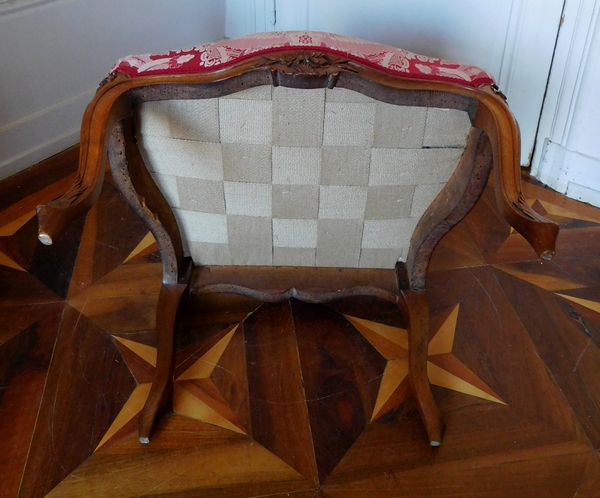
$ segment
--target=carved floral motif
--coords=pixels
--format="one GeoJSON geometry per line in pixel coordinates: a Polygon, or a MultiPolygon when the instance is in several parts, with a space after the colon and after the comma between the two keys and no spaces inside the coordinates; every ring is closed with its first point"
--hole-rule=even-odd
{"type": "Polygon", "coordinates": [[[298,52],[279,55],[269,55],[262,57],[266,64],[279,71],[297,74],[308,74],[317,75],[335,73],[346,71],[357,72],[352,66],[352,62],[345,58],[340,57],[320,52],[298,52]]]}

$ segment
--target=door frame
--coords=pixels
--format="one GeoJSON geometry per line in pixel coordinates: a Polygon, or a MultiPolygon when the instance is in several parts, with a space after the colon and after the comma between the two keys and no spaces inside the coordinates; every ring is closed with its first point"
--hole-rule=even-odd
{"type": "MultiPolygon", "coordinates": [[[[508,96],[508,101],[521,124],[523,150],[521,156],[521,164],[528,166],[532,158],[545,90],[547,86],[554,49],[559,32],[561,16],[566,0],[510,0],[510,10],[500,59],[500,67],[496,75],[500,88],[508,96]],[[540,18],[545,16],[547,22],[539,22],[540,18]]],[[[292,29],[303,30],[310,30],[310,5],[316,0],[227,0],[227,36],[232,38],[258,32],[292,29]]]]}
{"type": "Polygon", "coordinates": [[[566,0],[561,24],[538,130],[530,174],[560,191],[565,192],[569,180],[567,160],[568,148],[572,125],[585,69],[590,56],[590,47],[600,9],[600,0],[566,0]]]}

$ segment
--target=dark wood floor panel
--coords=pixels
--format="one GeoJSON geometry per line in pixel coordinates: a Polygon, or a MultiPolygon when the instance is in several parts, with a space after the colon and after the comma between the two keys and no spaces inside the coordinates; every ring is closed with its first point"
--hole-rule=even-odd
{"type": "Polygon", "coordinates": [[[600,368],[600,345],[582,329],[583,327],[569,311],[569,304],[557,295],[505,274],[498,272],[498,278],[503,284],[506,293],[521,318],[534,342],[538,353],[561,388],[571,407],[595,448],[600,448],[600,368]]]}
{"type": "Polygon", "coordinates": [[[312,306],[292,301],[292,307],[295,318],[295,333],[304,389],[319,480],[321,484],[337,465],[370,421],[384,371],[387,363],[384,357],[355,329],[340,315],[322,306],[312,306]]]}
{"type": "Polygon", "coordinates": [[[434,271],[468,267],[481,266],[485,264],[485,260],[481,251],[477,245],[466,223],[462,223],[449,232],[442,240],[436,248],[429,266],[430,271],[434,271]]]}
{"type": "MultiPolygon", "coordinates": [[[[432,285],[432,301],[441,305],[452,302],[451,295],[465,303],[458,318],[458,328],[461,332],[456,334],[454,349],[456,356],[468,366],[501,397],[503,401],[525,419],[545,422],[570,437],[579,437],[580,428],[573,417],[571,410],[540,358],[521,316],[515,312],[514,303],[505,298],[511,283],[497,280],[497,275],[491,267],[450,271],[444,275],[432,274],[430,281],[432,285]],[[448,282],[452,282],[452,292],[447,288],[448,282]],[[443,289],[441,293],[435,292],[439,288],[443,289]],[[529,393],[525,398],[523,392],[529,393]]],[[[528,307],[529,317],[533,311],[528,307]]]]}
{"type": "Polygon", "coordinates": [[[69,294],[70,299],[98,280],[121,265],[144,237],[148,232],[140,220],[110,182],[106,182],[98,203],[87,214],[81,245],[73,272],[72,285],[69,294]]]}
{"type": "Polygon", "coordinates": [[[0,346],[35,322],[54,310],[58,306],[63,304],[59,302],[51,302],[40,304],[27,304],[15,306],[2,306],[0,302],[0,346]]]}
{"type": "MultiPolygon", "coordinates": [[[[37,206],[51,201],[55,199],[59,196],[73,183],[75,176],[71,174],[54,183],[45,183],[50,180],[42,174],[40,180],[40,190],[28,192],[27,183],[27,179],[22,179],[18,182],[25,185],[25,191],[17,187],[9,193],[0,196],[2,206],[4,206],[7,199],[15,199],[14,203],[4,208],[0,211],[0,224],[3,236],[7,230],[13,231],[16,227],[20,227],[27,221],[34,217],[37,206]]],[[[4,182],[2,182],[2,191],[5,191],[4,182]]]]}
{"type": "Polygon", "coordinates": [[[57,343],[48,372],[48,378],[31,444],[30,455],[23,475],[22,496],[44,496],[92,453],[120,409],[135,386],[135,382],[120,355],[110,336],[72,308],[66,305],[58,334],[57,343]]]}
{"type": "Polygon", "coordinates": [[[317,464],[311,438],[311,431],[308,412],[305,401],[305,394],[294,329],[294,324],[290,303],[265,304],[244,322],[244,338],[247,344],[246,353],[250,402],[250,414],[252,422],[252,438],[291,466],[312,482],[317,483],[317,464]]]}
{"type": "Polygon", "coordinates": [[[225,350],[219,359],[218,367],[214,369],[210,377],[213,384],[226,400],[240,428],[248,434],[252,433],[253,428],[252,424],[250,399],[248,385],[248,379],[250,374],[246,350],[246,340],[243,327],[238,327],[233,334],[225,350]]]}
{"type": "Polygon", "coordinates": [[[60,297],[41,283],[34,277],[23,271],[4,266],[0,266],[0,308],[5,308],[23,305],[42,304],[62,301],[60,297]]]}
{"type": "Polygon", "coordinates": [[[382,324],[400,328],[404,328],[405,324],[402,315],[398,312],[398,308],[396,304],[370,297],[356,297],[328,303],[328,307],[346,315],[369,320],[382,324]]]}
{"type": "Polygon", "coordinates": [[[580,447],[567,445],[560,447],[543,448],[528,454],[523,453],[512,455],[512,460],[502,459],[464,460],[434,466],[435,471],[429,467],[400,472],[389,469],[369,479],[355,481],[333,487],[325,486],[325,492],[332,497],[450,497],[478,498],[503,497],[514,497],[529,498],[536,496],[559,498],[576,496],[583,475],[590,458],[590,451],[580,447]]]}
{"type": "Polygon", "coordinates": [[[138,331],[154,329],[155,325],[155,311],[161,284],[161,269],[160,264],[150,263],[137,265],[122,265],[90,284],[83,290],[66,300],[70,305],[92,320],[99,326],[112,333],[134,333],[138,331]]]}
{"type": "MultiPolygon", "coordinates": [[[[66,299],[72,279],[72,274],[80,243],[85,219],[82,217],[72,224],[49,246],[37,243],[28,268],[29,273],[62,298],[66,299]]],[[[37,229],[37,223],[35,217],[31,223],[35,231],[28,233],[29,240],[35,240],[37,229]]]]}
{"type": "Polygon", "coordinates": [[[79,154],[79,146],[75,146],[48,159],[43,162],[5,180],[0,183],[0,212],[29,197],[39,199],[41,190],[49,187],[56,190],[55,196],[46,200],[52,200],[62,193],[60,189],[66,186],[61,183],[66,177],[70,183],[77,169],[79,154]]]}
{"type": "Polygon", "coordinates": [[[61,302],[36,307],[35,311],[44,313],[41,318],[32,313],[34,323],[21,329],[13,336],[0,344],[0,432],[1,450],[0,453],[0,470],[1,496],[17,496],[29,452],[32,436],[36,423],[39,407],[47,380],[48,371],[56,341],[57,334],[64,306],[61,302]]]}
{"type": "Polygon", "coordinates": [[[247,436],[174,414],[165,418],[149,445],[141,445],[134,434],[125,437],[105,449],[101,449],[58,486],[49,496],[62,498],[88,496],[106,497],[171,496],[243,497],[281,495],[306,496],[303,492],[309,491],[308,497],[314,495],[315,485],[270,452],[247,436]]]}
{"type": "Polygon", "coordinates": [[[599,495],[600,485],[600,455],[597,453],[591,456],[583,476],[580,486],[577,491],[577,497],[586,498],[595,498],[599,495]]]}
{"type": "Polygon", "coordinates": [[[213,294],[209,295],[195,295],[183,300],[176,337],[176,345],[177,351],[183,351],[196,344],[200,344],[204,340],[223,330],[244,320],[246,316],[258,308],[262,303],[254,299],[243,296],[224,294],[213,294]]]}
{"type": "Polygon", "coordinates": [[[0,251],[4,263],[13,268],[29,271],[34,254],[41,244],[38,243],[37,236],[37,220],[31,213],[26,216],[33,216],[21,226],[21,222],[0,228],[0,251]]]}
{"type": "Polygon", "coordinates": [[[162,496],[275,497],[429,496],[484,497],[599,497],[600,481],[600,210],[563,197],[524,177],[525,197],[532,208],[561,224],[557,255],[551,262],[541,262],[523,238],[500,219],[491,187],[464,221],[449,233],[434,252],[428,282],[430,309],[429,376],[447,428],[441,448],[431,448],[407,384],[407,331],[396,305],[371,298],[349,298],[320,307],[295,302],[267,304],[231,294],[186,297],[178,327],[174,414],[162,418],[150,445],[140,445],[134,432],[139,412],[147,396],[156,364],[155,310],[162,276],[156,243],[108,179],[97,207],[70,227],[50,249],[36,241],[35,206],[56,196],[70,179],[75,153],[53,159],[48,177],[22,176],[33,183],[15,194],[15,179],[1,185],[0,203],[0,497],[162,496]],[[69,162],[63,174],[55,165],[69,162]]]}

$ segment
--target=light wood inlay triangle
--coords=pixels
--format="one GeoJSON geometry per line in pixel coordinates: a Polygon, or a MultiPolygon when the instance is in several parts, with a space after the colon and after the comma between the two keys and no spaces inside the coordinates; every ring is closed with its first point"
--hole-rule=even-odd
{"type": "Polygon", "coordinates": [[[383,378],[382,379],[371,421],[375,420],[382,415],[381,411],[387,402],[401,383],[406,377],[408,373],[408,361],[407,357],[402,359],[392,360],[387,363],[383,378]]]}
{"type": "Polygon", "coordinates": [[[157,349],[153,347],[149,346],[116,336],[112,336],[117,340],[151,365],[156,367],[157,349]]]}
{"type": "Polygon", "coordinates": [[[115,419],[94,451],[96,451],[101,448],[104,444],[141,411],[147,399],[151,388],[151,384],[138,384],[115,419]]]}
{"type": "Polygon", "coordinates": [[[388,337],[382,335],[375,330],[377,323],[359,319],[349,316],[344,316],[371,344],[383,357],[389,360],[406,357],[408,353],[407,350],[407,338],[402,337],[407,335],[406,330],[397,328],[397,340],[393,341],[388,337]],[[406,346],[398,344],[406,341],[406,346]]]}
{"type": "Polygon", "coordinates": [[[361,325],[367,328],[403,348],[408,349],[408,339],[407,330],[371,321],[347,315],[343,315],[354,325],[361,325]]]}
{"type": "Polygon", "coordinates": [[[245,434],[245,432],[230,421],[203,400],[198,397],[199,393],[193,394],[176,382],[174,386],[174,395],[173,408],[176,413],[227,429],[231,430],[238,433],[245,434]]]}
{"type": "Polygon", "coordinates": [[[124,261],[125,264],[139,255],[151,246],[156,243],[156,241],[152,233],[148,232],[145,236],[134,249],[127,257],[124,261]]]}
{"type": "Polygon", "coordinates": [[[21,271],[27,271],[23,268],[11,258],[2,252],[0,252],[0,265],[15,269],[21,271]]]}
{"type": "Polygon", "coordinates": [[[452,352],[460,304],[457,304],[448,317],[441,326],[433,338],[429,343],[428,350],[428,355],[432,355],[448,353],[452,352]]]}
{"type": "Polygon", "coordinates": [[[577,289],[585,286],[573,281],[559,278],[547,275],[525,272],[508,265],[492,265],[503,272],[511,275],[532,284],[545,290],[551,291],[577,289]]]}
{"type": "Polygon", "coordinates": [[[578,212],[567,209],[546,201],[541,200],[539,201],[549,214],[568,218],[581,220],[584,221],[588,221],[596,223],[600,223],[600,217],[592,217],[584,215],[578,212]]]}
{"type": "Polygon", "coordinates": [[[37,210],[32,210],[34,211],[30,211],[0,228],[0,236],[12,236],[30,220],[35,216],[37,210]]]}
{"type": "Polygon", "coordinates": [[[202,379],[209,378],[238,327],[238,325],[236,325],[216,344],[176,379],[178,381],[196,379],[202,379]]]}
{"type": "Polygon", "coordinates": [[[596,312],[600,313],[600,303],[593,301],[575,297],[563,294],[557,293],[557,295],[580,305],[596,312]]]}
{"type": "Polygon", "coordinates": [[[458,392],[502,404],[506,404],[501,400],[493,396],[455,375],[439,367],[430,361],[429,360],[427,366],[428,372],[428,376],[431,384],[446,388],[458,392]]]}

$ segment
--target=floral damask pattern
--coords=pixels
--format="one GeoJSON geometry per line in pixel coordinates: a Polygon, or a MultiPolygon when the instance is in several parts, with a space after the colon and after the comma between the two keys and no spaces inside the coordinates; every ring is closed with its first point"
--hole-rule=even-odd
{"type": "Polygon", "coordinates": [[[341,56],[387,73],[408,78],[445,81],[476,87],[494,83],[494,77],[479,67],[420,55],[397,48],[335,34],[305,31],[259,33],[240,38],[215,42],[199,46],[164,53],[130,56],[120,60],[110,73],[121,72],[134,77],[140,76],[190,74],[206,72],[226,67],[256,55],[267,54],[283,50],[312,50],[341,56]]]}

